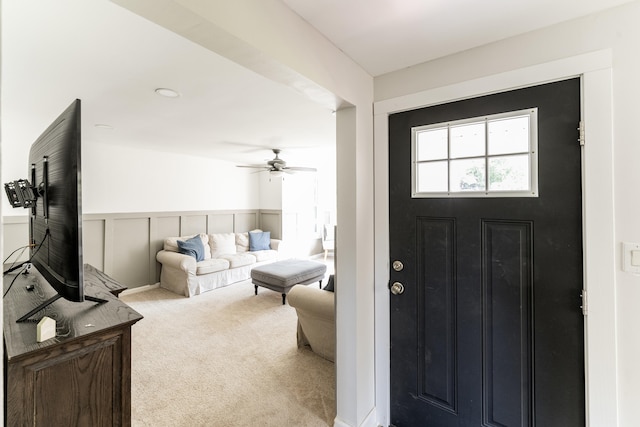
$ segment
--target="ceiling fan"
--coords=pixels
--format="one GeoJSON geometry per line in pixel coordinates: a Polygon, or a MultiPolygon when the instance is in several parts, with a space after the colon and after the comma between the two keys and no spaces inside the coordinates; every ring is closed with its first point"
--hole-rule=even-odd
{"type": "Polygon", "coordinates": [[[264,170],[271,172],[284,172],[288,173],[301,172],[315,172],[318,170],[316,168],[306,167],[299,167],[287,166],[287,162],[280,158],[279,157],[280,149],[272,149],[273,153],[275,154],[275,158],[271,160],[267,161],[267,165],[237,165],[237,167],[252,168],[264,170]]]}

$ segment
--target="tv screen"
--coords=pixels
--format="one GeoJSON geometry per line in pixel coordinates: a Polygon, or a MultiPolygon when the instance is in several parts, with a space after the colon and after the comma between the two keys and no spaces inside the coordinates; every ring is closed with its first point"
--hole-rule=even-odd
{"type": "Polygon", "coordinates": [[[79,302],[84,301],[83,284],[82,225],[81,178],[81,101],[76,99],[41,135],[32,145],[29,156],[31,182],[37,194],[37,200],[31,209],[30,224],[31,262],[57,292],[61,296],[68,300],[79,302]]]}

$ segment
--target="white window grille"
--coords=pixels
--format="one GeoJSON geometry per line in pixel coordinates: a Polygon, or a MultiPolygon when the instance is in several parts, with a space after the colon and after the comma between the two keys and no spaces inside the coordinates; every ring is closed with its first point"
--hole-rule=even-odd
{"type": "Polygon", "coordinates": [[[412,128],[412,198],[463,197],[538,197],[537,114],[537,108],[522,110],[443,123],[421,126],[412,128]]]}

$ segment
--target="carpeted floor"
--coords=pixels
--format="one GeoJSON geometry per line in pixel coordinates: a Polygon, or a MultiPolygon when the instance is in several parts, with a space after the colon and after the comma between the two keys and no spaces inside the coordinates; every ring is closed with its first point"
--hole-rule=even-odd
{"type": "Polygon", "coordinates": [[[132,328],[132,426],[226,426],[331,426],[335,417],[335,365],[306,349],[298,349],[296,345],[296,312],[289,304],[282,306],[280,294],[261,288],[257,297],[249,280],[190,298],[182,297],[160,288],[122,296],[123,300],[145,317],[132,328]]]}

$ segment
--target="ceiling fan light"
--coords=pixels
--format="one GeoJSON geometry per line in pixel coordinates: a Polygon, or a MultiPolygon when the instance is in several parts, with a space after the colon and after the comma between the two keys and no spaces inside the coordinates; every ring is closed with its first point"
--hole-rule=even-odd
{"type": "Polygon", "coordinates": [[[275,154],[275,158],[271,160],[267,161],[266,165],[235,165],[238,167],[261,169],[262,171],[266,170],[270,172],[270,177],[283,177],[285,173],[291,174],[297,171],[309,171],[316,172],[316,168],[302,167],[289,167],[286,162],[282,159],[277,156],[281,150],[279,149],[272,149],[273,153],[275,154]]]}

